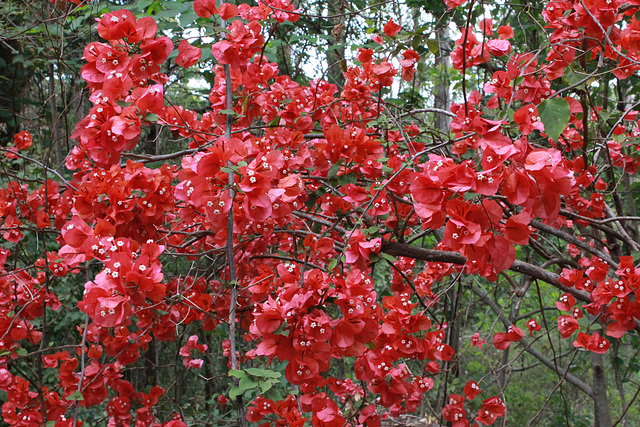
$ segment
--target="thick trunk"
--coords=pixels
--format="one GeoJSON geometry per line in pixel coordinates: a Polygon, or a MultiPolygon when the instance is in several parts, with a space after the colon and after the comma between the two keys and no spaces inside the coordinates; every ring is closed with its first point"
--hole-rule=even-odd
{"type": "Polygon", "coordinates": [[[617,390],[620,398],[620,402],[621,412],[624,413],[622,425],[624,427],[629,427],[631,426],[628,414],[625,410],[626,410],[627,406],[627,402],[624,390],[623,381],[623,375],[621,371],[621,364],[614,361],[619,358],[618,354],[620,343],[616,340],[612,340],[612,357],[613,361],[612,366],[614,374],[614,378],[617,390]]]}
{"type": "Polygon", "coordinates": [[[592,388],[593,392],[594,408],[594,427],[610,427],[612,424],[611,417],[607,395],[606,385],[606,381],[603,358],[601,354],[592,353],[593,380],[593,384],[592,388]]]}
{"type": "Polygon", "coordinates": [[[329,82],[337,85],[341,89],[345,81],[341,67],[341,63],[345,58],[346,28],[346,17],[345,13],[347,6],[346,0],[330,0],[327,2],[329,18],[328,20],[332,27],[328,36],[328,47],[326,52],[326,56],[328,69],[327,74],[327,78],[329,82]]]}
{"type": "Polygon", "coordinates": [[[447,368],[451,370],[451,374],[457,379],[459,376],[459,365],[458,356],[460,348],[460,339],[462,324],[462,316],[460,312],[460,306],[463,295],[463,287],[460,281],[456,287],[452,288],[449,295],[452,300],[452,307],[449,319],[451,319],[452,324],[449,333],[449,344],[452,348],[455,355],[453,359],[447,363],[447,368]]]}
{"type": "MultiPolygon", "coordinates": [[[[438,42],[438,54],[435,61],[436,67],[440,75],[438,82],[434,91],[434,107],[440,109],[448,111],[450,107],[450,97],[449,86],[450,84],[448,70],[450,63],[449,57],[450,53],[448,44],[449,34],[448,27],[444,26],[437,31],[436,35],[438,42]]],[[[443,133],[448,134],[451,118],[443,114],[435,114],[435,128],[443,133]]]]}

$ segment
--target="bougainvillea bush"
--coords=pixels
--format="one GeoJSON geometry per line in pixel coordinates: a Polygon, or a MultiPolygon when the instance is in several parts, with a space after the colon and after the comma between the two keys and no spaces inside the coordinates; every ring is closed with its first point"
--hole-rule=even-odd
{"type": "MultiPolygon", "coordinates": [[[[556,424],[609,426],[628,417],[638,394],[636,367],[640,313],[640,271],[636,271],[640,242],[635,213],[639,137],[634,94],[628,91],[640,67],[640,1],[552,1],[526,12],[545,42],[534,50],[526,48],[520,26],[494,23],[476,2],[446,1],[450,15],[461,17],[450,54],[455,95],[449,109],[430,108],[428,95],[416,106],[397,102],[398,89],[416,83],[434,40],[427,34],[416,36],[394,15],[369,34],[371,41],[340,62],[344,81],[293,80],[264,52],[279,27],[315,18],[289,0],[265,0],[251,5],[195,0],[188,5],[196,26],[214,31],[210,37],[161,31],[154,18],[118,8],[97,17],[96,38],[84,47],[82,73],[90,110],[75,126],[63,168],[36,159],[45,152],[35,129],[23,129],[3,151],[0,197],[0,383],[3,422],[13,426],[162,426],[256,424],[263,426],[373,426],[408,415],[449,425],[525,425],[510,414],[512,372],[523,371],[530,391],[539,395],[528,415],[533,424],[554,397],[562,396],[564,407],[556,424]],[[212,75],[207,107],[198,111],[181,106],[167,94],[171,83],[192,66],[212,75]],[[152,128],[174,142],[162,153],[139,150],[152,128]],[[526,365],[539,366],[551,373],[551,386],[540,387],[526,365]],[[576,421],[572,393],[587,399],[585,418],[576,421]],[[433,126],[435,114],[452,120],[444,133],[433,126]]],[[[49,7],[71,13],[82,3],[59,1],[49,7]]]]}

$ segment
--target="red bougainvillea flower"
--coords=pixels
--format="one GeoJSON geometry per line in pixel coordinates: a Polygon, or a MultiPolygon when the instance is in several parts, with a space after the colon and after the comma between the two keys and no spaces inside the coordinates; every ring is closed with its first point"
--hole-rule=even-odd
{"type": "Polygon", "coordinates": [[[413,79],[415,72],[414,66],[420,58],[419,54],[413,49],[409,49],[404,51],[402,55],[403,58],[400,60],[401,70],[401,76],[404,80],[409,81],[413,79]]]}
{"type": "Polygon", "coordinates": [[[492,18],[486,18],[481,21],[480,22],[479,27],[481,31],[484,35],[489,36],[493,35],[493,22],[492,18]]]}
{"type": "Polygon", "coordinates": [[[458,427],[463,427],[469,425],[466,417],[467,414],[464,408],[464,402],[465,398],[462,396],[454,394],[450,394],[447,405],[444,406],[442,413],[444,420],[451,422],[453,426],[458,427]]]}
{"type": "Polygon", "coordinates": [[[86,282],[83,300],[77,303],[79,309],[88,315],[96,324],[106,327],[112,327],[123,324],[128,317],[131,310],[130,298],[125,292],[120,279],[114,277],[119,272],[107,268],[97,275],[93,282],[86,282]]]}
{"type": "Polygon", "coordinates": [[[509,26],[500,26],[497,31],[501,39],[505,39],[506,40],[514,37],[515,35],[514,30],[509,26]]]}
{"type": "Polygon", "coordinates": [[[460,6],[466,2],[468,0],[445,0],[445,3],[449,9],[452,9],[456,7],[460,6]]]}
{"type": "Polygon", "coordinates": [[[473,347],[477,347],[482,350],[482,346],[486,343],[486,340],[482,339],[481,340],[478,332],[477,332],[475,333],[474,333],[471,339],[471,343],[473,347]]]}
{"type": "Polygon", "coordinates": [[[226,406],[229,402],[230,401],[226,396],[221,394],[216,399],[216,400],[221,407],[222,407],[226,406]]]}
{"type": "Polygon", "coordinates": [[[134,15],[131,11],[124,9],[123,9],[105,14],[98,24],[98,33],[103,39],[110,40],[119,40],[136,34],[136,19],[134,15]]]}
{"type": "Polygon", "coordinates": [[[511,51],[511,44],[507,40],[501,39],[491,39],[486,42],[487,45],[491,54],[497,57],[508,55],[511,51]]]}
{"type": "Polygon", "coordinates": [[[468,381],[465,385],[463,391],[467,400],[473,400],[480,392],[481,391],[477,382],[473,381],[468,381]]]}
{"type": "Polygon", "coordinates": [[[579,332],[577,338],[572,345],[579,348],[584,348],[589,351],[600,354],[603,354],[607,352],[610,346],[609,341],[596,332],[591,336],[583,332],[579,332]]]}
{"type": "Polygon", "coordinates": [[[200,17],[207,18],[211,17],[217,13],[216,0],[195,0],[193,6],[195,13],[200,17]]]}
{"type": "Polygon", "coordinates": [[[396,35],[401,29],[400,25],[394,22],[393,18],[391,18],[384,26],[384,32],[387,36],[392,37],[396,35]]]}
{"type": "Polygon", "coordinates": [[[561,311],[567,311],[567,312],[571,311],[574,306],[576,302],[575,297],[572,295],[568,293],[564,293],[556,303],[556,307],[561,311]]]}
{"type": "Polygon", "coordinates": [[[510,242],[514,244],[524,245],[528,244],[531,232],[529,225],[532,216],[525,212],[510,217],[509,217],[506,222],[504,233],[505,238],[510,242]]]}
{"type": "Polygon", "coordinates": [[[176,59],[176,64],[186,68],[190,67],[199,61],[202,55],[201,49],[198,48],[189,44],[188,40],[182,40],[178,47],[178,55],[176,59]]]}
{"type": "Polygon", "coordinates": [[[191,351],[194,350],[202,353],[207,350],[208,346],[204,344],[197,344],[198,340],[198,336],[194,335],[189,337],[186,345],[180,348],[179,354],[183,357],[183,363],[185,367],[190,368],[200,369],[202,367],[203,361],[202,359],[192,359],[191,355],[191,351]]]}
{"type": "Polygon", "coordinates": [[[535,319],[531,319],[527,322],[527,326],[530,332],[530,335],[532,335],[534,331],[539,331],[541,330],[541,326],[539,325],[535,319]]]}
{"type": "Polygon", "coordinates": [[[273,400],[258,396],[253,401],[247,410],[247,420],[253,423],[256,423],[262,419],[266,415],[273,414],[274,408],[273,400]]]}
{"type": "Polygon", "coordinates": [[[14,136],[14,140],[15,146],[19,149],[26,149],[32,146],[32,137],[29,131],[23,131],[18,133],[14,136]]]}
{"type": "Polygon", "coordinates": [[[349,241],[345,252],[346,258],[346,263],[361,266],[366,265],[372,253],[379,253],[381,246],[381,238],[375,238],[371,240],[367,240],[363,233],[359,230],[356,230],[352,235],[349,241]]]}
{"type": "Polygon", "coordinates": [[[227,20],[235,17],[239,15],[239,11],[237,6],[232,4],[227,3],[223,3],[219,5],[218,10],[218,14],[223,20],[227,20]]]}
{"type": "Polygon", "coordinates": [[[504,404],[499,397],[493,397],[483,401],[482,406],[479,410],[478,415],[475,419],[478,423],[486,425],[491,425],[495,422],[497,418],[505,415],[506,409],[504,404]]]}
{"type": "Polygon", "coordinates": [[[508,348],[512,342],[517,342],[521,340],[524,334],[521,328],[510,325],[507,333],[496,333],[493,338],[493,342],[495,347],[500,350],[504,350],[508,348]]]}
{"type": "Polygon", "coordinates": [[[563,315],[558,317],[557,324],[558,322],[558,329],[561,334],[562,338],[565,339],[572,335],[580,327],[578,322],[573,316],[569,315],[563,315]]]}
{"type": "Polygon", "coordinates": [[[519,129],[524,135],[528,135],[535,129],[540,131],[544,131],[544,127],[538,113],[537,107],[531,104],[529,104],[522,107],[515,112],[513,116],[514,121],[519,125],[519,129]]]}

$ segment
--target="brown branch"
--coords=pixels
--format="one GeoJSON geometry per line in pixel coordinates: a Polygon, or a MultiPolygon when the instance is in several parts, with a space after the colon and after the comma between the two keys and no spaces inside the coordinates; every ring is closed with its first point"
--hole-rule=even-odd
{"type": "Polygon", "coordinates": [[[535,228],[555,236],[563,240],[576,246],[577,247],[598,257],[616,269],[618,268],[618,263],[613,260],[609,255],[591,246],[585,242],[567,233],[547,225],[537,220],[531,220],[531,225],[535,228]]]}
{"type": "MultiPolygon", "coordinates": [[[[380,251],[395,256],[401,256],[431,262],[440,262],[463,265],[468,261],[463,255],[455,252],[425,249],[398,242],[384,242],[380,251]]],[[[509,270],[530,276],[550,284],[558,289],[571,294],[579,300],[590,303],[592,298],[585,292],[570,288],[559,282],[559,276],[556,274],[539,267],[523,261],[515,260],[509,270]]]]}

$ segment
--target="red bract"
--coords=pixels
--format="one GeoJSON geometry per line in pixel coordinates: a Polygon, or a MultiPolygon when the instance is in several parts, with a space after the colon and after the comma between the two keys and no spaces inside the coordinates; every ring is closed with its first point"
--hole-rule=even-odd
{"type": "Polygon", "coordinates": [[[511,243],[516,244],[524,245],[528,244],[531,231],[528,225],[531,219],[530,215],[525,212],[511,217],[507,219],[504,232],[504,235],[511,243]]]}
{"type": "Polygon", "coordinates": [[[180,348],[179,354],[183,357],[183,363],[185,367],[190,368],[200,369],[202,367],[203,361],[202,359],[192,359],[191,354],[192,350],[195,350],[201,353],[205,352],[208,347],[204,344],[197,344],[198,340],[198,336],[189,336],[189,338],[186,345],[180,348]]]}
{"type": "Polygon", "coordinates": [[[478,412],[478,416],[474,419],[481,424],[486,425],[491,425],[495,422],[497,418],[505,415],[506,409],[502,400],[498,397],[493,397],[483,401],[482,406],[478,412]]]}
{"type": "Polygon", "coordinates": [[[532,319],[527,322],[527,326],[530,332],[530,335],[533,335],[533,332],[542,330],[541,329],[541,327],[535,319],[532,319]]]}
{"type": "Polygon", "coordinates": [[[572,294],[564,293],[556,303],[556,308],[557,306],[558,310],[565,311],[571,311],[576,302],[575,298],[572,294]]]}
{"type": "Polygon", "coordinates": [[[14,136],[14,142],[15,146],[19,149],[26,149],[32,146],[32,137],[29,131],[23,131],[18,133],[14,136]]]}
{"type": "Polygon", "coordinates": [[[136,19],[132,12],[124,9],[113,12],[106,13],[99,22],[98,27],[98,33],[103,39],[110,40],[117,40],[132,36],[136,34],[136,19]]]}
{"type": "Polygon", "coordinates": [[[390,19],[384,26],[384,32],[387,36],[392,37],[396,35],[401,29],[402,27],[398,24],[393,21],[393,19],[390,19]]]}
{"type": "Polygon", "coordinates": [[[513,116],[514,120],[519,126],[519,130],[525,135],[527,135],[531,133],[534,128],[540,131],[544,131],[544,126],[541,121],[538,111],[536,107],[532,105],[525,105],[516,111],[513,116]]]}
{"type": "Polygon", "coordinates": [[[176,59],[177,64],[186,68],[190,67],[195,64],[201,59],[202,53],[200,49],[189,44],[188,40],[182,40],[178,47],[178,56],[176,59]]]}
{"type": "Polygon", "coordinates": [[[452,426],[459,427],[469,426],[466,416],[467,414],[464,408],[464,397],[459,395],[451,394],[449,396],[447,404],[443,407],[442,413],[444,420],[451,422],[452,426]]]}
{"type": "Polygon", "coordinates": [[[572,335],[580,327],[578,321],[572,316],[567,315],[563,315],[558,317],[558,329],[561,334],[563,339],[565,339],[572,335]]]}
{"type": "Polygon", "coordinates": [[[259,51],[265,38],[260,34],[261,26],[258,22],[252,21],[248,24],[244,24],[239,20],[233,20],[230,26],[227,39],[216,43],[212,47],[213,55],[220,64],[229,64],[233,70],[243,67],[253,55],[259,51]]]}
{"type": "Polygon", "coordinates": [[[482,346],[486,343],[486,340],[480,339],[479,334],[480,333],[474,333],[471,339],[471,343],[473,347],[477,347],[482,350],[482,346]]]}
{"type": "Polygon", "coordinates": [[[464,393],[467,400],[473,400],[480,392],[481,391],[478,384],[474,381],[469,381],[465,384],[464,389],[464,393]]]}
{"type": "Polygon", "coordinates": [[[602,337],[596,332],[591,336],[583,332],[579,332],[576,341],[572,344],[576,347],[585,349],[595,353],[602,354],[606,353],[610,346],[609,341],[602,337]]]}
{"type": "Polygon", "coordinates": [[[498,57],[509,55],[511,51],[511,44],[507,40],[501,39],[491,39],[486,42],[487,45],[491,54],[498,57]]]}
{"type": "Polygon", "coordinates": [[[497,31],[500,37],[501,38],[506,40],[511,38],[515,36],[513,29],[509,26],[500,26],[497,31]]]}
{"type": "Polygon", "coordinates": [[[456,7],[460,6],[466,2],[466,0],[445,0],[445,4],[447,5],[449,9],[452,9],[456,7]]]}
{"type": "Polygon", "coordinates": [[[520,328],[510,325],[507,333],[496,333],[493,338],[493,342],[495,347],[500,350],[504,350],[508,348],[512,342],[519,342],[523,336],[523,332],[520,328]]]}
{"type": "Polygon", "coordinates": [[[208,18],[216,14],[217,12],[216,4],[216,0],[194,0],[193,7],[196,14],[200,17],[204,18],[208,18]]]}
{"type": "Polygon", "coordinates": [[[400,60],[400,64],[402,68],[401,75],[402,78],[407,81],[411,81],[413,79],[415,71],[414,66],[420,58],[419,54],[414,50],[410,49],[403,52],[403,59],[400,60]]]}
{"type": "Polygon", "coordinates": [[[226,3],[221,3],[218,8],[218,13],[219,15],[223,20],[227,20],[235,17],[238,16],[239,12],[238,7],[232,4],[226,3]]]}
{"type": "Polygon", "coordinates": [[[490,59],[490,54],[489,49],[486,43],[479,43],[479,42],[475,34],[470,29],[463,29],[461,37],[456,42],[456,47],[451,54],[451,58],[454,68],[459,70],[469,68],[475,65],[486,62],[490,59]],[[463,63],[463,48],[465,51],[465,57],[463,63]]]}
{"type": "Polygon", "coordinates": [[[347,250],[345,251],[346,257],[346,262],[350,264],[354,264],[358,266],[364,266],[369,260],[372,254],[378,253],[381,247],[381,238],[375,238],[371,240],[367,240],[360,230],[356,230],[352,235],[347,245],[347,250]]]}

